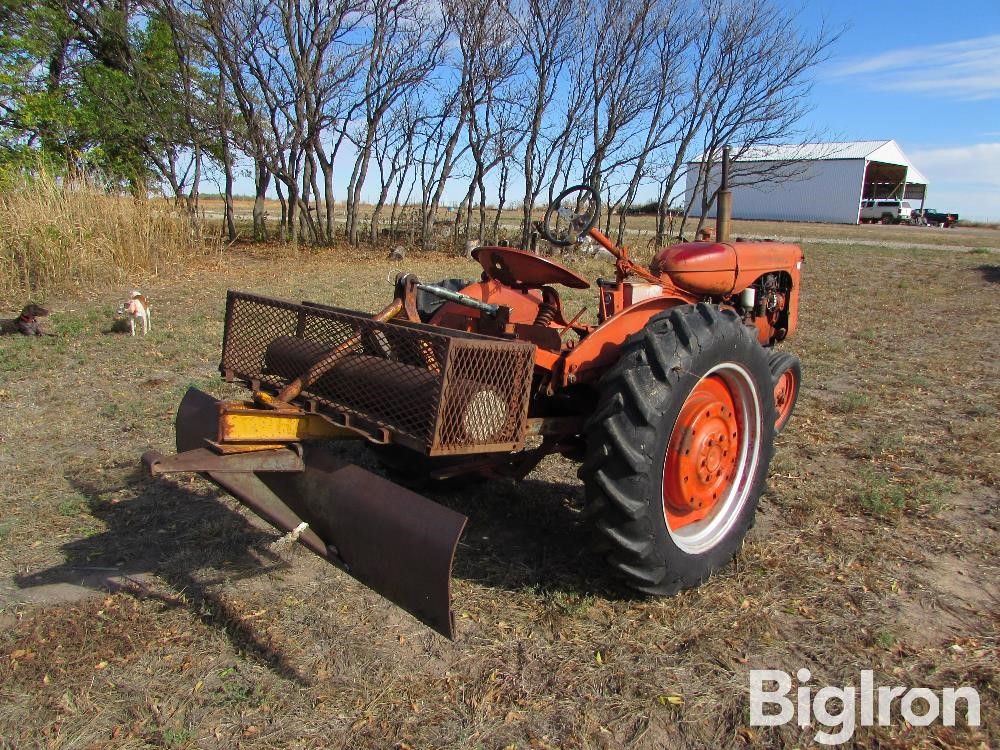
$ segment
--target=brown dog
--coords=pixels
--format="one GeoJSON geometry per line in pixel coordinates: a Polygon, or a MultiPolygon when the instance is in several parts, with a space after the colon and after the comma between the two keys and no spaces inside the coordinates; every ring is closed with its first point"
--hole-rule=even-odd
{"type": "Polygon", "coordinates": [[[39,319],[48,315],[50,310],[34,303],[29,303],[22,308],[20,316],[13,320],[4,320],[1,327],[3,333],[18,333],[28,336],[39,336],[43,335],[39,319]]]}

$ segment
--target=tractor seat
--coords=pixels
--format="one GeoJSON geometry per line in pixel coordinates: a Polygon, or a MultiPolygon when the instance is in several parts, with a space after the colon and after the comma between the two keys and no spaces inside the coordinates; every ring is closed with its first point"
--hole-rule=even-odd
{"type": "Polygon", "coordinates": [[[472,257],[480,263],[487,277],[498,281],[507,286],[518,288],[538,288],[546,285],[557,284],[576,289],[586,289],[590,287],[589,281],[557,262],[530,252],[509,247],[490,247],[482,246],[472,251],[472,257]]]}

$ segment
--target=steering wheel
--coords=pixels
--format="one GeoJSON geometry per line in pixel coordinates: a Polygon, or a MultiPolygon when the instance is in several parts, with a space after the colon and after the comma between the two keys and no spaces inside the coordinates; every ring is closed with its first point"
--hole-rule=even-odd
{"type": "Polygon", "coordinates": [[[600,201],[599,194],[590,185],[582,184],[563,190],[550,205],[545,213],[541,229],[542,236],[552,244],[558,246],[569,246],[574,244],[596,224],[600,213],[600,201]]]}

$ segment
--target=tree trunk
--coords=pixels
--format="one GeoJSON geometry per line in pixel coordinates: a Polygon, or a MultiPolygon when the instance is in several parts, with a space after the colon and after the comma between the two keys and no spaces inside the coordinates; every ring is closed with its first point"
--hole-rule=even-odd
{"type": "MultiPolygon", "coordinates": [[[[253,210],[253,231],[255,240],[267,240],[265,211],[266,191],[271,179],[271,175],[266,166],[261,160],[255,160],[255,198],[253,210]]],[[[283,227],[285,210],[282,198],[282,225],[283,227]]]]}
{"type": "Polygon", "coordinates": [[[315,219],[309,214],[311,230],[315,241],[323,244],[327,244],[327,236],[325,232],[325,216],[321,218],[319,208],[320,195],[318,180],[318,170],[315,156],[316,152],[311,147],[307,152],[308,174],[315,213],[315,219]]]}
{"type": "Polygon", "coordinates": [[[288,211],[287,215],[288,223],[289,238],[293,245],[297,245],[300,237],[298,223],[299,192],[297,180],[291,179],[286,183],[288,198],[288,211]]]}
{"type": "Polygon", "coordinates": [[[427,248],[429,244],[431,231],[442,196],[453,166],[454,153],[468,112],[463,111],[460,115],[458,123],[447,144],[437,185],[431,201],[424,214],[422,224],[422,247],[427,248]]]}
{"type": "Polygon", "coordinates": [[[279,238],[283,241],[287,238],[289,230],[288,227],[288,205],[282,185],[281,179],[277,178],[275,182],[276,192],[280,203],[281,215],[279,229],[279,238]]]}
{"type": "Polygon", "coordinates": [[[359,208],[362,189],[365,182],[371,156],[372,144],[374,133],[370,128],[364,145],[358,157],[349,191],[350,208],[347,225],[348,242],[353,245],[358,245],[359,213],[359,208]]]}
{"type": "Polygon", "coordinates": [[[386,203],[392,184],[392,175],[388,179],[383,179],[380,193],[372,214],[370,224],[370,239],[373,244],[377,244],[379,238],[381,214],[386,203]]]}
{"type": "MultiPolygon", "coordinates": [[[[498,203],[492,227],[492,236],[494,241],[498,241],[500,232],[500,224],[507,194],[510,171],[507,160],[502,160],[500,166],[500,175],[498,189],[498,203]]],[[[525,250],[528,246],[528,242],[522,234],[521,243],[521,248],[525,250]]]]}
{"type": "Polygon", "coordinates": [[[225,221],[228,238],[231,243],[236,241],[237,237],[237,231],[235,221],[233,187],[234,181],[232,156],[228,145],[228,141],[226,141],[223,148],[223,155],[225,171],[225,221]]]}
{"type": "Polygon", "coordinates": [[[324,195],[324,207],[325,231],[327,243],[333,245],[335,232],[334,222],[335,218],[335,206],[333,176],[334,178],[333,158],[327,159],[321,144],[317,142],[315,152],[323,175],[324,195]]]}
{"type": "Polygon", "coordinates": [[[233,162],[228,123],[228,113],[226,108],[225,95],[226,77],[220,74],[217,105],[219,110],[221,144],[225,178],[224,198],[225,227],[230,243],[236,242],[237,237],[234,212],[233,185],[234,181],[233,168],[233,162]]]}

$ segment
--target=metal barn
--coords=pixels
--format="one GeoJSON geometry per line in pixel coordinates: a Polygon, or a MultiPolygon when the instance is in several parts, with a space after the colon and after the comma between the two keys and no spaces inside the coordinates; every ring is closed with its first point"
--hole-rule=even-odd
{"type": "MultiPolygon", "coordinates": [[[[900,198],[910,201],[914,209],[924,208],[928,180],[912,165],[895,140],[769,146],[750,148],[732,164],[732,204],[733,218],[858,224],[861,201],[869,199],[900,198]]],[[[688,164],[686,200],[695,217],[701,214],[701,191],[696,189],[704,160],[700,159],[688,164]]],[[[712,185],[718,185],[720,165],[715,163],[711,171],[712,185]]],[[[708,211],[708,217],[715,217],[714,201],[708,211]]]]}

